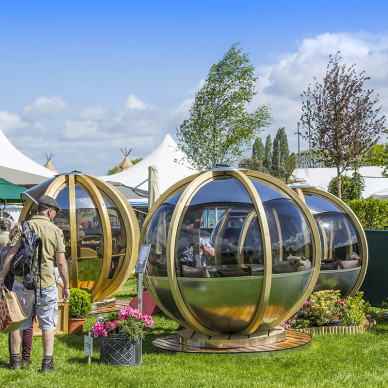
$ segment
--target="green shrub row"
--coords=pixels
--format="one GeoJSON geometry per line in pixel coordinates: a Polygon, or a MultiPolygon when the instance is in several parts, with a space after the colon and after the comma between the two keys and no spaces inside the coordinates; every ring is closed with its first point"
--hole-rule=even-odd
{"type": "Polygon", "coordinates": [[[388,229],[388,201],[386,200],[368,198],[366,199],[355,199],[347,202],[348,206],[351,208],[358,218],[364,229],[379,230],[384,230],[388,229]]]}

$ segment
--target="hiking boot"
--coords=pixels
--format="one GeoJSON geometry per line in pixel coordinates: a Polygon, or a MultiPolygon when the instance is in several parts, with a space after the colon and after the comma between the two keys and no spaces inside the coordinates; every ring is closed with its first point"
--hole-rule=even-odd
{"type": "Polygon", "coordinates": [[[22,365],[22,361],[20,356],[11,356],[10,359],[10,369],[12,369],[16,370],[21,369],[22,365]]]}
{"type": "Polygon", "coordinates": [[[41,370],[43,373],[48,372],[50,372],[54,370],[54,362],[52,358],[50,359],[43,359],[42,362],[42,370],[41,370]]]}
{"type": "Polygon", "coordinates": [[[29,359],[22,359],[22,364],[23,366],[27,366],[32,364],[32,361],[29,359]]]}

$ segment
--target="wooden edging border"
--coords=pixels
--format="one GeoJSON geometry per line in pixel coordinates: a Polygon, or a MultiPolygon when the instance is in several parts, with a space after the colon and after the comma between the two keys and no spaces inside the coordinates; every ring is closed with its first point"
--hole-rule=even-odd
{"type": "Polygon", "coordinates": [[[293,330],[302,332],[307,333],[311,335],[336,334],[352,334],[365,333],[368,327],[364,325],[360,326],[335,326],[331,327],[327,326],[315,327],[300,329],[291,329],[293,330]]]}

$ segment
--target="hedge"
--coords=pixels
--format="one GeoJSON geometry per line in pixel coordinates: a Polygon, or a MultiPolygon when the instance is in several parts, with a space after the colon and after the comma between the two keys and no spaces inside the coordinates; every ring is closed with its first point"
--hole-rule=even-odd
{"type": "Polygon", "coordinates": [[[355,199],[347,202],[348,206],[352,209],[360,221],[364,229],[377,230],[384,230],[388,229],[388,201],[386,200],[368,198],[366,199],[355,199]]]}

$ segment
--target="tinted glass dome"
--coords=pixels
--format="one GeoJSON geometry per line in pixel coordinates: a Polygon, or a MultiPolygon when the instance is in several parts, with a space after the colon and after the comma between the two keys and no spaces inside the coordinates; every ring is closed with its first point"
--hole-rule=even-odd
{"type": "Polygon", "coordinates": [[[307,297],[315,282],[320,262],[318,233],[314,220],[304,204],[296,194],[281,182],[267,175],[243,170],[217,170],[195,175],[180,182],[168,191],[156,202],[143,227],[141,240],[152,245],[147,268],[146,285],[157,303],[169,316],[185,326],[206,334],[238,332],[248,334],[260,329],[274,327],[296,311],[307,297]]]}
{"type": "Polygon", "coordinates": [[[300,195],[313,215],[319,231],[321,243],[322,259],[319,276],[314,291],[318,291],[328,289],[341,290],[341,297],[352,296],[357,292],[361,285],[366,272],[368,257],[366,238],[362,226],[350,208],[342,201],[333,195],[322,190],[310,187],[305,187],[301,188],[295,188],[296,192],[300,195]]]}
{"type": "Polygon", "coordinates": [[[28,199],[23,209],[20,220],[28,219],[37,213],[37,199],[44,194],[55,197],[61,208],[53,221],[64,233],[67,260],[71,287],[84,289],[90,292],[94,302],[105,299],[116,291],[128,278],[135,266],[137,255],[139,230],[137,221],[133,211],[124,197],[111,185],[97,178],[86,175],[72,173],[59,175],[27,191],[25,195],[28,199]]]}

